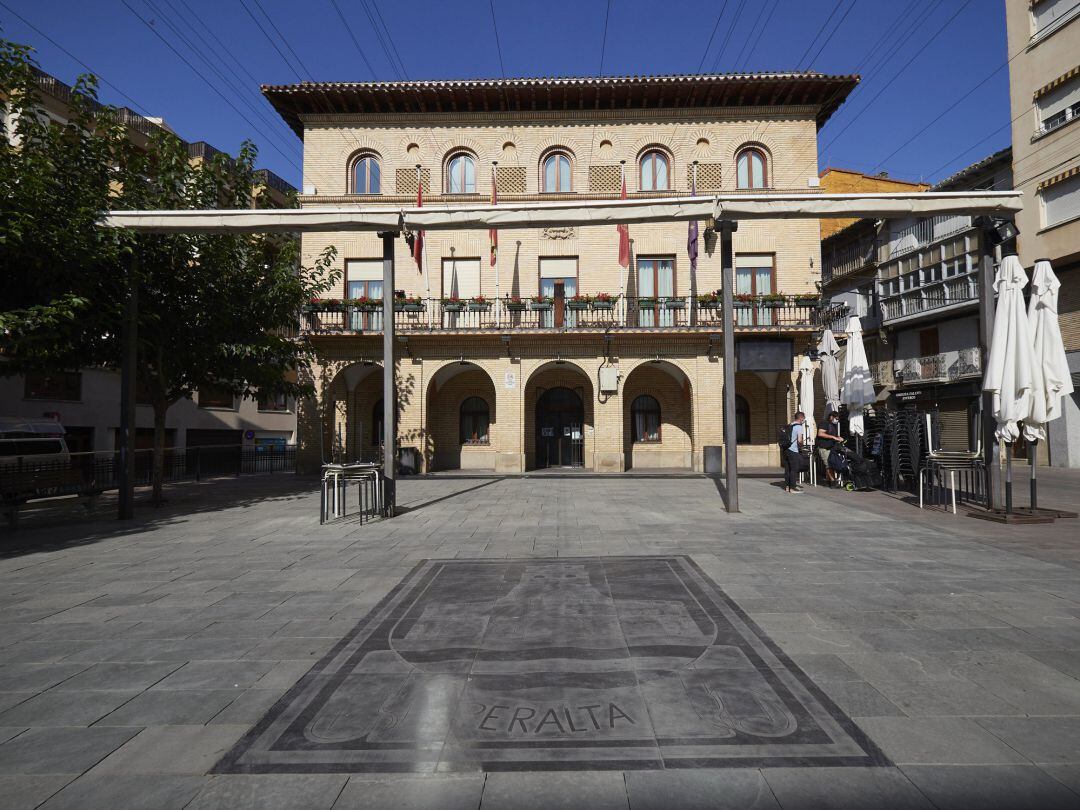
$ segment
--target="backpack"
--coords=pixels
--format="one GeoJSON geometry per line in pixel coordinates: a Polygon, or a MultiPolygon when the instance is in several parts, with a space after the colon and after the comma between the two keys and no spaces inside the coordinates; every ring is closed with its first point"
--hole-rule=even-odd
{"type": "Polygon", "coordinates": [[[784,426],[779,429],[777,437],[779,447],[781,451],[781,457],[784,458],[783,453],[789,449],[792,442],[792,433],[793,423],[784,426]]]}

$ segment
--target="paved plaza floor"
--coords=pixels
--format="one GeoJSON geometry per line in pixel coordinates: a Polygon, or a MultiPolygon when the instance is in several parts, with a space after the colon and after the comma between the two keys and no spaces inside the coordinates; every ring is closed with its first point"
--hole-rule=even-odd
{"type": "MultiPolygon", "coordinates": [[[[914,506],[898,495],[821,490],[786,496],[773,476],[742,480],[740,515],[724,512],[722,484],[699,476],[566,474],[518,478],[439,476],[401,481],[399,518],[362,524],[354,516],[320,527],[313,482],[285,475],[177,486],[163,510],[142,505],[133,524],[54,513],[29,514],[18,532],[0,532],[0,806],[7,808],[750,808],[1077,808],[1080,800],[1080,523],[1005,527],[914,506]]],[[[1041,502],[1062,506],[1080,501],[1080,476],[1048,470],[1041,502]]]]}

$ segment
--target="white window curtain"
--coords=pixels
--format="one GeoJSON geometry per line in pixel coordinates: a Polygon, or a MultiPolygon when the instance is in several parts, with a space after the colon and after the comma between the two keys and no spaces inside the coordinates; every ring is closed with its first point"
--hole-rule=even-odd
{"type": "MultiPolygon", "coordinates": [[[[383,268],[381,259],[359,259],[345,261],[347,284],[347,298],[351,300],[361,298],[381,299],[383,292],[383,268]]],[[[350,321],[349,328],[353,330],[382,330],[382,311],[362,312],[350,310],[348,316],[350,321]]]]}
{"type": "MultiPolygon", "coordinates": [[[[556,283],[561,282],[563,286],[564,298],[570,298],[577,295],[577,283],[578,261],[577,257],[542,257],[539,261],[540,284],[539,294],[543,296],[554,297],[556,290],[556,283]]],[[[548,310],[540,313],[541,326],[550,327],[554,324],[554,310],[548,310]]],[[[567,326],[576,326],[577,313],[572,311],[565,311],[563,324],[567,326]]]]}
{"type": "MultiPolygon", "coordinates": [[[[742,254],[735,257],[735,294],[750,294],[758,296],[766,295],[773,292],[773,256],[768,254],[742,254]]],[[[755,306],[736,309],[737,323],[741,325],[771,325],[773,321],[773,312],[771,308],[755,306]]]]}

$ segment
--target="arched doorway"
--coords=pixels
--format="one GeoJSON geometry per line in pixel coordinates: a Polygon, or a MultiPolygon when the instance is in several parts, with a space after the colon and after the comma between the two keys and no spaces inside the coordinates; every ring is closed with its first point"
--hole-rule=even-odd
{"type": "Polygon", "coordinates": [[[447,363],[431,376],[427,394],[425,455],[428,470],[443,470],[464,469],[491,470],[495,469],[497,416],[496,409],[496,389],[489,373],[478,365],[467,361],[447,363]]]}
{"type": "Polygon", "coordinates": [[[345,366],[335,375],[326,391],[322,421],[322,453],[324,461],[352,462],[357,461],[375,461],[379,459],[382,440],[382,401],[383,377],[381,365],[371,361],[361,361],[345,366]]]}
{"type": "Polygon", "coordinates": [[[565,387],[555,387],[546,390],[538,397],[536,407],[536,468],[559,467],[584,467],[584,404],[580,395],[572,389],[565,387]]]}
{"type": "Polygon", "coordinates": [[[624,415],[623,434],[625,469],[694,469],[694,455],[693,405],[691,383],[685,372],[677,364],[662,360],[652,360],[638,365],[630,371],[623,384],[624,415]]]}

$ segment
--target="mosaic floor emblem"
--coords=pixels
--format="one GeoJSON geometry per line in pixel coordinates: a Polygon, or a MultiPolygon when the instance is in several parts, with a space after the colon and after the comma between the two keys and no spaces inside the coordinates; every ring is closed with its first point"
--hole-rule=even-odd
{"type": "Polygon", "coordinates": [[[520,560],[426,561],[420,564],[320,662],[310,670],[218,765],[218,773],[499,770],[888,764],[876,747],[688,557],[676,556],[520,560]]]}

